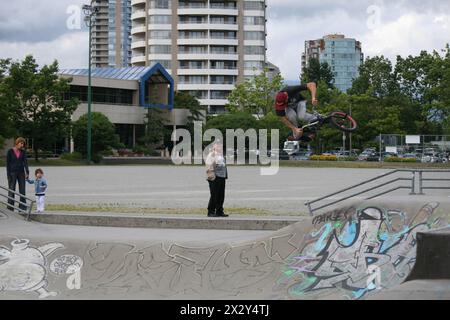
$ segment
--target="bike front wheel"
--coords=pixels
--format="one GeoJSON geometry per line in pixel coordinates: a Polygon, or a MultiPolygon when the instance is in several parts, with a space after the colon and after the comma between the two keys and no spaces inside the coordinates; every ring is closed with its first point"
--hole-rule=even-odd
{"type": "Polygon", "coordinates": [[[335,111],[330,115],[331,123],[338,129],[342,131],[349,132],[354,132],[357,128],[357,122],[349,115],[343,112],[339,111],[335,111]]]}

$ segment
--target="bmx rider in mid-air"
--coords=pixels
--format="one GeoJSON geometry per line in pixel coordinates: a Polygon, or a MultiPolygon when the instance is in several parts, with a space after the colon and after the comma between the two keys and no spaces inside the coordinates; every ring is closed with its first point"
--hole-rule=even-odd
{"type": "Polygon", "coordinates": [[[292,130],[293,133],[292,140],[300,140],[306,142],[312,141],[315,137],[315,133],[304,134],[302,128],[299,128],[299,120],[309,123],[317,118],[313,115],[306,112],[306,105],[307,101],[301,93],[301,91],[309,90],[312,98],[311,102],[313,106],[317,106],[318,102],[317,97],[317,87],[315,82],[310,82],[305,85],[291,86],[286,86],[278,92],[275,98],[275,108],[277,116],[279,116],[284,124],[292,130]]]}

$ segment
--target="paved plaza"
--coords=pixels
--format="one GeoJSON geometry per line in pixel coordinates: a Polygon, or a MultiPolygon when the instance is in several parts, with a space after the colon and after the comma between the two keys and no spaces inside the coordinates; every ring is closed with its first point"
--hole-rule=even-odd
{"type": "MultiPolygon", "coordinates": [[[[49,186],[46,202],[50,204],[96,205],[100,204],[133,207],[176,209],[205,209],[209,198],[209,191],[203,166],[155,166],[135,165],[137,166],[43,167],[49,186]]],[[[255,208],[272,215],[293,215],[306,213],[304,202],[336,191],[348,186],[362,182],[390,171],[387,169],[306,168],[281,167],[277,175],[271,176],[261,176],[259,167],[247,167],[229,166],[229,178],[227,182],[225,208],[255,208]]],[[[407,197],[408,191],[403,190],[389,195],[390,198],[398,198],[407,197]]],[[[437,196],[445,196],[449,192],[436,190],[431,193],[437,196]]],[[[0,181],[6,184],[6,172],[0,171],[0,181]]],[[[33,195],[32,185],[27,185],[27,195],[33,195]]],[[[29,170],[34,171],[34,167],[29,170]]]]}

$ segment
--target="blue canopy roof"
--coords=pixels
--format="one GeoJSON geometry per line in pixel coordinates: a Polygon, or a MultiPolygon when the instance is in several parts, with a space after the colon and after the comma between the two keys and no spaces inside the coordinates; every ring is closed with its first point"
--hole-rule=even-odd
{"type": "MultiPolygon", "coordinates": [[[[147,67],[136,67],[114,68],[92,68],[91,73],[92,77],[100,78],[104,78],[124,80],[140,80],[144,76],[151,70],[153,66],[147,67]]],[[[64,75],[81,76],[88,76],[88,69],[62,69],[59,73],[64,75]]]]}
{"type": "MultiPolygon", "coordinates": [[[[124,80],[139,81],[140,85],[140,102],[141,106],[150,108],[154,107],[159,108],[165,108],[172,109],[174,101],[174,83],[173,79],[170,75],[159,62],[147,67],[136,67],[114,68],[91,68],[91,76],[95,78],[102,78],[124,80]],[[145,83],[149,81],[152,83],[166,83],[170,84],[169,101],[168,105],[149,104],[145,102],[145,83]]],[[[72,76],[83,76],[88,77],[89,73],[89,69],[62,69],[58,74],[72,76]]]]}

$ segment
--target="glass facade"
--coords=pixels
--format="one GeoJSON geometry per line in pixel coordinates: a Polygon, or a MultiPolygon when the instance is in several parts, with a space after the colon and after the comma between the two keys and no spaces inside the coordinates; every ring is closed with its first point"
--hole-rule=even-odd
{"type": "Polygon", "coordinates": [[[132,56],[131,47],[131,0],[109,0],[108,13],[108,67],[126,67],[131,66],[131,54],[132,56]],[[118,6],[121,6],[120,24],[116,21],[117,16],[118,6]],[[118,48],[117,37],[117,32],[120,32],[120,48],[118,48]],[[117,64],[117,55],[120,51],[120,61],[118,66],[117,64]],[[120,29],[117,27],[120,25],[120,29]]]}
{"type": "Polygon", "coordinates": [[[320,52],[320,61],[328,63],[334,75],[334,85],[343,92],[346,92],[352,86],[352,82],[359,74],[359,68],[362,62],[362,54],[360,44],[354,39],[349,39],[345,38],[339,39],[325,39],[325,49],[320,52]]]}
{"type": "MultiPolygon", "coordinates": [[[[119,89],[99,87],[92,87],[92,102],[102,104],[132,105],[133,101],[133,90],[119,89]]],[[[88,86],[83,86],[71,85],[69,91],[64,96],[67,101],[72,98],[76,98],[82,102],[87,102],[88,98],[88,86]]]]}

